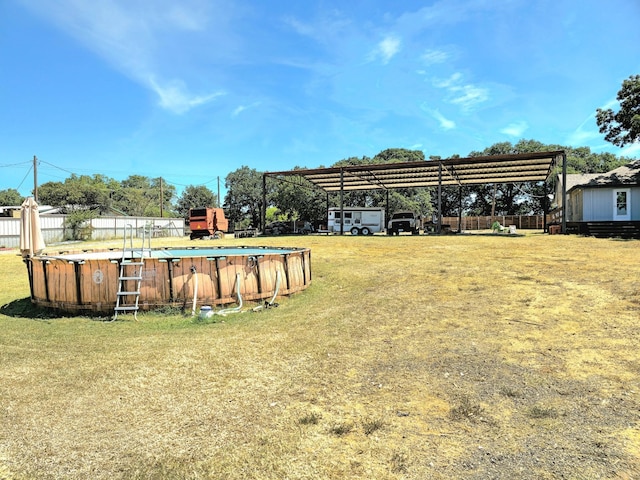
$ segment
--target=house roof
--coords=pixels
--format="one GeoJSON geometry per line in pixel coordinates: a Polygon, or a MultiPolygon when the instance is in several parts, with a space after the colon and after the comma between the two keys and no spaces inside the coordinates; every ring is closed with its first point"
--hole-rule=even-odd
{"type": "Polygon", "coordinates": [[[407,187],[427,187],[441,185],[465,185],[495,183],[509,183],[529,181],[545,181],[552,169],[564,155],[564,151],[553,151],[522,154],[485,156],[399,163],[352,165],[314,169],[304,169],[276,172],[266,172],[263,176],[301,176],[327,192],[379,189],[391,189],[407,187]]]}
{"type": "Polygon", "coordinates": [[[583,188],[616,186],[629,185],[640,185],[640,160],[636,160],[603,174],[567,175],[567,191],[578,187],[583,188]],[[570,183],[570,176],[572,179],[570,183]]]}
{"type": "MultiPolygon", "coordinates": [[[[595,179],[604,175],[600,173],[592,174],[579,173],[577,174],[566,174],[566,189],[567,191],[577,186],[584,185],[595,179]]],[[[562,180],[560,176],[558,180],[560,186],[561,186],[562,180]]]]}

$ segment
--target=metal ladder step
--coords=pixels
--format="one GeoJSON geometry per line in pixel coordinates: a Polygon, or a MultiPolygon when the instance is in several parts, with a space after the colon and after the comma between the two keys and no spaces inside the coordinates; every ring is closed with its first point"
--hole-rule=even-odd
{"type": "Polygon", "coordinates": [[[133,226],[129,224],[125,226],[124,241],[118,281],[118,290],[116,294],[116,304],[114,310],[113,320],[116,320],[119,312],[133,312],[136,319],[139,308],[139,302],[144,261],[146,255],[151,256],[150,243],[148,249],[145,248],[145,230],[143,230],[142,243],[141,249],[133,249],[133,226]],[[125,283],[135,281],[135,286],[125,283]],[[121,303],[127,299],[127,305],[121,305],[121,303]],[[129,246],[127,246],[127,240],[129,240],[129,246]],[[133,271],[129,269],[135,267],[133,271]],[[128,232],[129,238],[126,237],[128,232]]]}

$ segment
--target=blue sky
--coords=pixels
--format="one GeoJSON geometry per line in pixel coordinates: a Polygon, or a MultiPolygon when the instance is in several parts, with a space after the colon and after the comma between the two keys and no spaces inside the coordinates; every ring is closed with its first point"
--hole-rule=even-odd
{"type": "Polygon", "coordinates": [[[372,156],[387,148],[409,148],[444,157],[481,150],[497,142],[525,139],[640,157],[640,144],[620,149],[605,142],[595,123],[595,108],[615,105],[615,97],[623,80],[640,71],[640,0],[446,0],[436,1],[346,0],[1,0],[0,5],[0,189],[15,188],[27,196],[33,187],[32,158],[38,156],[38,182],[62,181],[71,174],[102,174],[120,180],[132,174],[164,178],[180,191],[187,185],[206,185],[215,192],[218,179],[244,165],[262,172],[328,166],[346,157],[372,156]]]}

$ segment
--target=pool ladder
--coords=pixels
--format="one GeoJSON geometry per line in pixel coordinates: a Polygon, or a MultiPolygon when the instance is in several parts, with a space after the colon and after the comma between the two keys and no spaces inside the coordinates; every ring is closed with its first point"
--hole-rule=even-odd
{"type": "Polygon", "coordinates": [[[133,225],[127,224],[125,228],[122,256],[120,263],[120,268],[118,282],[118,289],[115,306],[113,320],[116,320],[119,313],[133,312],[136,321],[139,308],[139,301],[144,263],[145,254],[150,255],[150,234],[148,238],[149,248],[145,249],[146,228],[143,229],[142,240],[142,244],[140,248],[134,249],[133,244],[133,225]],[[129,241],[129,246],[127,246],[127,238],[129,241]],[[132,290],[132,283],[134,286],[132,290]]]}

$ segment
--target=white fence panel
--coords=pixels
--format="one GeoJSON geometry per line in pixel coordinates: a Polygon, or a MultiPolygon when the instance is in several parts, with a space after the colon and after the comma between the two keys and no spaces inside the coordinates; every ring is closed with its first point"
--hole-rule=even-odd
{"type": "MultiPolygon", "coordinates": [[[[122,238],[127,225],[132,225],[135,237],[140,237],[146,227],[153,237],[182,237],[185,233],[185,220],[181,218],[131,217],[97,217],[91,220],[91,239],[98,240],[116,238],[122,238]]],[[[46,244],[53,244],[61,242],[65,239],[65,228],[64,223],[66,216],[60,214],[40,215],[42,235],[46,244]]],[[[11,217],[0,217],[0,247],[13,248],[19,247],[20,233],[20,219],[11,217]]]]}
{"type": "Polygon", "coordinates": [[[9,217],[5,218],[0,218],[0,241],[0,248],[4,247],[9,248],[19,247],[20,223],[20,219],[9,217]]]}

